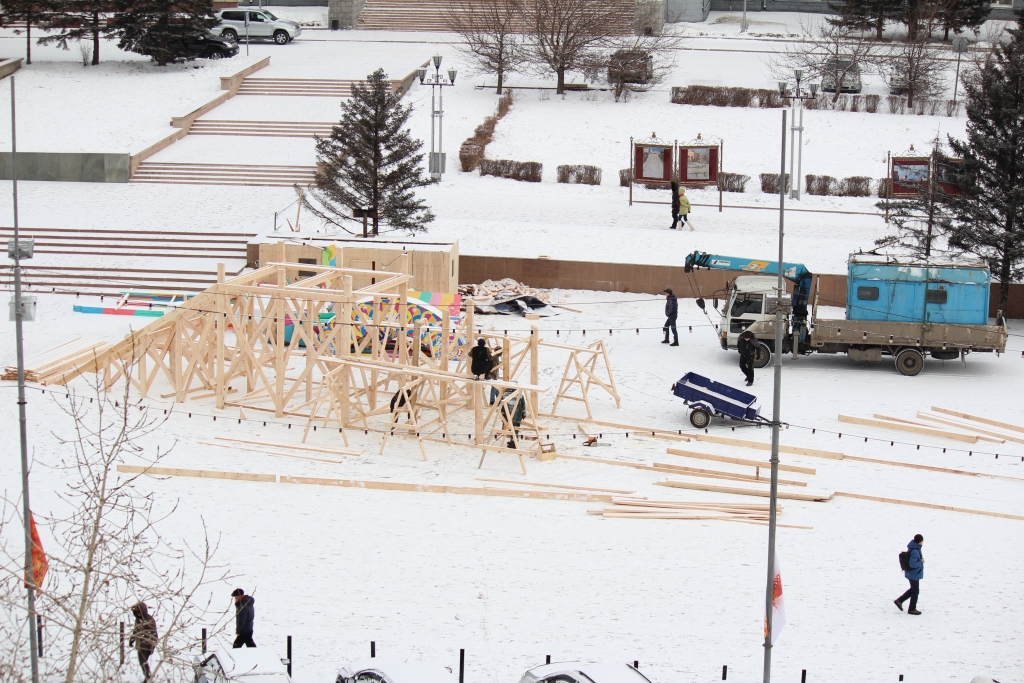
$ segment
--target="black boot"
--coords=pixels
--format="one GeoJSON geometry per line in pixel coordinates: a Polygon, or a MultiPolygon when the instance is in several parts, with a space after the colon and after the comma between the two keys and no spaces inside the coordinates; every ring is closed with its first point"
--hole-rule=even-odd
{"type": "Polygon", "coordinates": [[[667,332],[665,336],[665,337],[661,343],[666,344],[670,343],[669,342],[669,337],[667,332]]]}
{"type": "Polygon", "coordinates": [[[669,345],[672,346],[679,346],[679,344],[678,339],[676,339],[669,345]]]}

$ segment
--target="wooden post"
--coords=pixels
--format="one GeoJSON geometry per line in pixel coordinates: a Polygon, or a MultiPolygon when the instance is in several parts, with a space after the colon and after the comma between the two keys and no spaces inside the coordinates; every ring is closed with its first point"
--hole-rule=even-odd
{"type": "MultiPolygon", "coordinates": [[[[449,359],[451,348],[450,342],[451,330],[451,318],[449,310],[446,307],[442,312],[442,329],[441,352],[441,357],[439,363],[439,368],[443,371],[449,370],[449,359]]],[[[446,387],[447,385],[441,385],[446,387]]]]}
{"type": "MultiPolygon", "coordinates": [[[[530,383],[535,386],[539,383],[539,332],[536,325],[531,325],[530,350],[530,383]]],[[[536,391],[530,390],[529,401],[534,414],[538,414],[538,396],[536,391]]]]}
{"type": "MultiPolygon", "coordinates": [[[[305,400],[308,404],[312,399],[312,389],[313,367],[315,367],[318,347],[316,327],[319,323],[319,317],[318,308],[314,308],[314,301],[308,297],[305,301],[304,324],[306,339],[305,348],[306,346],[305,400]]],[[[294,334],[298,324],[293,323],[293,343],[295,343],[294,334]]]]}
{"type": "Polygon", "coordinates": [[[475,428],[474,441],[476,445],[482,445],[484,440],[483,433],[483,417],[482,413],[483,405],[483,383],[478,381],[471,382],[472,392],[472,399],[474,411],[474,422],[475,428]]]}
{"type": "MultiPolygon", "coordinates": [[[[286,244],[283,240],[278,242],[277,257],[277,261],[284,264],[287,260],[286,253],[286,244]]],[[[287,275],[285,270],[281,269],[278,273],[277,282],[277,286],[284,286],[286,283],[287,275]]]]}
{"type": "MultiPolygon", "coordinates": [[[[217,409],[223,409],[226,395],[224,360],[225,362],[225,336],[227,324],[227,296],[219,291],[216,300],[216,332],[215,373],[216,405],[217,409]]],[[[217,277],[218,289],[225,281],[225,263],[217,263],[217,277]]]]}
{"type": "MultiPolygon", "coordinates": [[[[368,334],[372,334],[372,354],[373,360],[378,361],[382,359],[381,357],[383,352],[380,340],[382,310],[381,312],[382,299],[380,295],[375,294],[373,298],[373,308],[371,314],[370,321],[367,326],[368,334]]],[[[370,371],[370,378],[371,378],[368,395],[371,411],[377,409],[377,397],[378,371],[375,369],[370,371]]]]}
{"type": "Polygon", "coordinates": [[[412,351],[412,357],[411,364],[415,367],[419,367],[421,358],[421,320],[415,320],[413,328],[412,351]]]}
{"type": "Polygon", "coordinates": [[[179,315],[175,320],[173,326],[171,342],[171,371],[175,394],[175,400],[178,404],[184,402],[184,389],[182,381],[182,368],[181,337],[183,332],[181,319],[179,315]]]}
{"type": "Polygon", "coordinates": [[[465,347],[467,350],[471,348],[475,345],[474,316],[475,308],[473,297],[467,297],[465,322],[466,338],[465,347]]]}
{"type": "Polygon", "coordinates": [[[502,340],[501,378],[506,381],[511,381],[510,369],[511,341],[506,335],[502,340]]]}
{"type": "Polygon", "coordinates": [[[633,137],[630,137],[629,152],[629,176],[628,180],[629,190],[629,206],[633,206],[633,187],[635,175],[634,168],[635,149],[634,144],[633,137]]]}
{"type": "MultiPolygon", "coordinates": [[[[408,341],[408,295],[404,286],[399,297],[398,313],[399,331],[399,342],[398,351],[399,363],[404,364],[409,364],[408,341]]],[[[404,253],[402,257],[403,263],[403,268],[407,266],[408,262],[408,255],[404,253]]]]}

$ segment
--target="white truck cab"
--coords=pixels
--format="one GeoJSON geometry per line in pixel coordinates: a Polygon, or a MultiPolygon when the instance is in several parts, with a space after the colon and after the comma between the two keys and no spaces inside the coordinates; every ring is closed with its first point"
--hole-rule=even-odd
{"type": "MultiPolygon", "coordinates": [[[[777,278],[770,276],[739,276],[729,284],[727,297],[724,306],[721,310],[721,323],[719,329],[719,336],[722,349],[736,349],[739,335],[754,323],[774,321],[776,313],[777,278]]],[[[791,295],[784,298],[784,306],[791,305],[791,295]]]]}

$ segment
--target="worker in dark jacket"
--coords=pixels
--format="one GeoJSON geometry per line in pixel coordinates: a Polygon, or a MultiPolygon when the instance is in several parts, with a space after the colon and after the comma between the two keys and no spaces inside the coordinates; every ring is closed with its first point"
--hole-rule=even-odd
{"type": "Polygon", "coordinates": [[[243,646],[256,648],[253,640],[254,624],[254,597],[245,594],[242,589],[237,588],[231,594],[234,599],[236,611],[236,638],[233,644],[233,648],[239,648],[243,646]]]}
{"type": "Polygon", "coordinates": [[[158,636],[155,619],[149,614],[147,604],[140,602],[131,607],[131,612],[136,620],[129,638],[129,646],[136,647],[139,663],[144,675],[144,682],[150,680],[151,672],[148,661],[154,650],[158,641],[158,636]]]}
{"type": "Polygon", "coordinates": [[[676,324],[678,309],[678,305],[677,298],[674,294],[671,288],[667,288],[663,291],[666,295],[665,313],[667,318],[664,327],[664,338],[662,343],[668,344],[670,330],[673,336],[673,340],[671,346],[679,346],[676,324]]]}
{"type": "Polygon", "coordinates": [[[477,379],[484,377],[494,368],[494,359],[490,350],[487,346],[485,339],[481,338],[477,342],[477,346],[469,351],[469,356],[471,360],[471,373],[477,379]]]}
{"type": "Polygon", "coordinates": [[[759,342],[751,331],[745,330],[739,337],[737,344],[740,357],[740,368],[746,378],[746,386],[751,386],[754,381],[754,359],[756,355],[759,342]]]}
{"type": "Polygon", "coordinates": [[[915,615],[922,614],[917,609],[917,603],[919,595],[919,583],[923,576],[923,559],[922,550],[923,538],[922,534],[917,534],[907,546],[909,554],[908,563],[910,569],[904,572],[910,584],[910,588],[894,602],[899,609],[903,611],[903,601],[910,599],[908,614],[915,615]]]}

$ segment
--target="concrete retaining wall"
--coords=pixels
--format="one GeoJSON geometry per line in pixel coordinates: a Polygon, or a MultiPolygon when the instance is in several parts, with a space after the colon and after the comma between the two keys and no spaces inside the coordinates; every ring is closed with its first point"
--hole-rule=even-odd
{"type": "MultiPolygon", "coordinates": [[[[129,178],[129,154],[93,153],[69,153],[17,152],[18,180],[73,182],[127,183],[129,178]]],[[[12,152],[0,152],[0,180],[12,180],[12,152]]]]}
{"type": "Polygon", "coordinates": [[[328,28],[349,29],[354,28],[357,24],[362,11],[365,4],[365,0],[329,0],[328,5],[328,28]]]}

